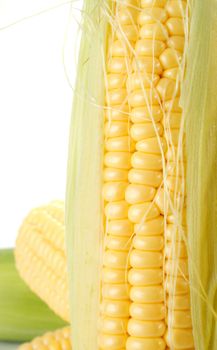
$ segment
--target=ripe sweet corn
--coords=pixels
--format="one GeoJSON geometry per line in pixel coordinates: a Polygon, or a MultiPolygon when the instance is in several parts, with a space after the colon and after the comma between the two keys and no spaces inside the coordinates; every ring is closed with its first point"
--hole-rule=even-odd
{"type": "Polygon", "coordinates": [[[33,294],[26,284],[23,282],[18,273],[15,266],[14,255],[14,251],[11,249],[2,249],[0,252],[0,341],[11,341],[15,342],[22,341],[28,341],[35,337],[40,335],[47,331],[52,331],[57,328],[63,327],[67,324],[54,314],[43,301],[33,294]]]}
{"type": "MultiPolygon", "coordinates": [[[[183,311],[174,304],[174,298],[181,293],[184,300],[189,300],[189,291],[187,286],[183,289],[182,284],[188,278],[187,253],[180,255],[180,244],[176,242],[177,248],[174,255],[174,239],[167,242],[164,238],[165,223],[169,218],[164,207],[168,201],[164,191],[172,192],[168,199],[179,193],[184,181],[181,176],[167,175],[167,163],[177,163],[177,154],[180,150],[174,152],[174,147],[178,146],[180,136],[179,123],[174,129],[170,124],[170,113],[174,113],[177,120],[181,121],[181,109],[167,106],[168,101],[179,98],[180,92],[179,76],[181,72],[182,51],[185,40],[184,34],[186,2],[171,1],[158,4],[154,1],[140,3],[135,1],[132,5],[141,7],[138,13],[138,20],[133,19],[131,26],[135,28],[131,46],[135,53],[135,62],[134,66],[127,50],[123,51],[123,59],[128,61],[128,66],[118,74],[122,77],[117,80],[117,85],[108,86],[107,108],[111,109],[121,104],[126,111],[125,134],[109,132],[115,128],[118,132],[125,122],[115,120],[106,114],[107,121],[105,136],[105,173],[113,172],[117,169],[125,169],[124,178],[112,176],[112,182],[104,178],[103,197],[105,201],[106,233],[104,251],[103,269],[110,270],[122,269],[127,276],[123,284],[123,279],[102,281],[101,319],[99,337],[99,348],[104,349],[122,349],[135,350],[149,347],[153,350],[165,349],[166,345],[172,348],[188,349],[194,347],[191,324],[190,309],[183,311]],[[120,224],[121,219],[124,225],[120,230],[122,236],[128,235],[128,249],[122,251],[119,244],[116,250],[107,245],[112,237],[119,239],[118,233],[109,229],[111,222],[120,224]],[[144,312],[143,305],[149,303],[160,312],[154,320],[144,312]],[[137,67],[137,62],[146,60],[158,62],[158,72],[149,66],[137,67]],[[127,148],[122,148],[119,138],[124,136],[129,139],[127,148]],[[158,123],[153,122],[152,116],[157,107],[159,111],[158,123]],[[140,111],[141,119],[130,119],[128,115],[134,115],[140,111]],[[126,234],[124,228],[128,220],[132,230],[126,234]],[[121,329],[116,320],[122,318],[123,325],[121,329]],[[122,88],[124,93],[120,94],[119,81],[122,81],[122,88]],[[115,144],[111,152],[107,145],[111,143],[115,144]],[[174,282],[174,274],[179,280],[179,284],[174,282]],[[116,161],[108,163],[107,157],[116,161]],[[154,181],[153,175],[158,178],[159,182],[154,181]],[[113,327],[109,328],[112,316],[113,327]],[[131,164],[125,159],[130,156],[131,164]],[[164,298],[168,299],[168,308],[164,298]],[[123,73],[126,80],[124,87],[123,73]],[[129,174],[126,181],[126,170],[129,174]],[[164,116],[165,123],[161,123],[164,116]],[[118,159],[116,155],[122,153],[118,159]],[[134,147],[128,147],[133,143],[134,147]],[[166,254],[169,249],[170,255],[166,254]]],[[[121,43],[116,42],[116,48],[123,45],[125,32],[129,27],[119,19],[119,13],[125,5],[117,3],[115,19],[120,22],[123,35],[121,43]]],[[[109,62],[107,80],[114,80],[109,62]]],[[[112,52],[107,61],[116,59],[116,52],[112,52]]],[[[175,216],[177,216],[179,208],[172,208],[175,216]]],[[[115,41],[115,28],[110,40],[115,41]]],[[[173,231],[178,230],[177,225],[173,223],[173,231]]],[[[182,243],[183,249],[186,243],[182,243]]]]}
{"type": "MultiPolygon", "coordinates": [[[[91,159],[99,171],[95,181],[84,179],[81,174],[90,171],[82,161],[77,165],[78,151],[75,141],[70,145],[68,187],[66,201],[66,235],[69,260],[69,267],[73,266],[70,277],[72,318],[75,308],[80,315],[80,320],[72,319],[72,339],[76,350],[90,349],[113,350],[137,350],[192,349],[194,345],[191,319],[186,236],[185,136],[183,132],[183,119],[180,104],[181,83],[184,67],[183,55],[187,43],[188,23],[189,18],[187,1],[147,0],[130,0],[122,2],[116,1],[103,10],[110,23],[106,34],[107,48],[104,55],[98,55],[104,63],[102,71],[104,78],[104,114],[105,120],[103,136],[103,125],[95,121],[95,130],[91,129],[89,136],[91,151],[82,146],[82,154],[94,154],[91,159]],[[96,132],[100,146],[104,136],[104,155],[100,154],[100,147],[95,144],[96,132]],[[95,250],[95,267],[86,264],[94,255],[95,250]],[[99,201],[101,197],[98,191],[102,186],[103,214],[99,201]],[[82,277],[76,278],[76,268],[78,261],[82,277]],[[85,297],[92,302],[93,307],[86,307],[85,297]],[[79,326],[84,328],[84,340],[79,333],[79,326]],[[87,198],[92,200],[91,208],[87,206],[87,198]],[[99,213],[94,224],[90,218],[99,213]],[[77,307],[76,303],[85,304],[84,308],[77,307]],[[91,331],[87,321],[94,323],[91,331]],[[83,246],[84,250],[78,253],[79,245],[83,246]],[[81,196],[87,190],[86,198],[81,196]],[[87,219],[86,225],[81,224],[87,219]],[[88,234],[85,227],[89,227],[88,234]]],[[[93,115],[86,109],[73,124],[74,130],[81,131],[95,115],[98,122],[103,115],[96,114],[96,105],[90,105],[93,115]]],[[[85,75],[78,75],[79,82],[88,78],[88,73],[94,67],[90,61],[85,75]]],[[[103,98],[95,86],[91,92],[102,105],[103,98]]],[[[82,43],[81,52],[92,54],[89,46],[82,43]]],[[[96,5],[89,14],[99,14],[101,8],[96,5]]],[[[75,97],[75,107],[73,115],[77,115],[77,97],[75,97]]],[[[76,84],[80,93],[80,85],[76,84]]]]}
{"type": "Polygon", "coordinates": [[[64,218],[63,203],[58,200],[47,205],[35,209],[31,211],[24,221],[19,231],[16,243],[15,255],[17,268],[24,281],[29,285],[30,289],[34,292],[58,315],[65,321],[69,321],[68,283],[64,240],[64,218]]]}

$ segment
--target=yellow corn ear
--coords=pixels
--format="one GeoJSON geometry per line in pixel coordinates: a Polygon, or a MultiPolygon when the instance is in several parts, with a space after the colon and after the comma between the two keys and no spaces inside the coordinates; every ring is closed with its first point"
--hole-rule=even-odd
{"type": "Polygon", "coordinates": [[[28,341],[37,336],[44,333],[46,331],[52,331],[60,327],[64,327],[66,323],[53,313],[43,301],[32,292],[20,277],[15,267],[14,250],[12,249],[1,249],[0,252],[0,341],[11,341],[15,342],[28,341]]]}
{"type": "Polygon", "coordinates": [[[22,223],[16,242],[15,256],[16,260],[16,265],[20,275],[30,288],[34,292],[58,315],[65,321],[70,321],[69,310],[68,279],[67,274],[64,232],[65,232],[63,202],[55,201],[49,204],[32,210],[22,223]]]}
{"type": "Polygon", "coordinates": [[[184,75],[185,61],[183,57],[188,37],[188,23],[189,17],[187,1],[148,0],[106,1],[102,4],[96,1],[91,2],[93,8],[91,12],[90,1],[86,0],[84,10],[93,26],[88,26],[84,32],[81,48],[81,65],[85,61],[85,70],[79,66],[76,96],[74,100],[72,127],[69,149],[69,166],[66,205],[66,235],[70,276],[72,328],[72,337],[76,350],[88,349],[115,350],[121,349],[134,350],[142,349],[163,350],[167,347],[175,349],[189,349],[194,347],[191,319],[187,248],[185,172],[185,138],[180,100],[181,84],[184,75]],[[97,45],[98,36],[91,42],[96,51],[90,50],[88,38],[94,37],[96,28],[100,28],[101,21],[93,21],[96,13],[109,23],[109,30],[101,32],[107,45],[106,55],[101,54],[104,49],[103,43],[97,45]],[[89,77],[90,73],[98,77],[101,88],[103,79],[104,105],[101,92],[96,85],[87,87],[84,105],[78,101],[78,96],[89,77]],[[95,57],[98,61],[97,71],[93,62],[95,57]],[[104,136],[104,155],[102,153],[102,136],[104,136]],[[95,171],[96,178],[92,178],[92,167],[95,171]],[[88,99],[90,92],[94,96],[93,100],[88,99]],[[79,313],[79,323],[74,315],[79,313]],[[103,212],[99,203],[103,200],[103,212]],[[80,267],[78,276],[76,268],[80,267]]]}

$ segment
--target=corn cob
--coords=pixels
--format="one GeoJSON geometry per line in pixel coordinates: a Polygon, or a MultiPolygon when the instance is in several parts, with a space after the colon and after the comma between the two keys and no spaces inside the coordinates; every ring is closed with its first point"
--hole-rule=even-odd
{"type": "Polygon", "coordinates": [[[35,295],[34,295],[20,277],[15,267],[14,254],[13,249],[4,249],[0,251],[0,341],[28,341],[37,336],[44,333],[46,331],[52,331],[57,328],[63,327],[67,324],[58,317],[35,295]]]}
{"type": "MultiPolygon", "coordinates": [[[[72,319],[73,339],[76,349],[95,348],[116,350],[120,349],[135,350],[163,350],[167,347],[173,349],[189,349],[194,347],[191,324],[187,259],[185,224],[180,218],[185,211],[184,152],[184,143],[182,113],[179,103],[184,64],[183,54],[187,40],[186,34],[188,30],[188,7],[186,1],[148,0],[135,1],[130,0],[122,2],[115,1],[109,10],[109,2],[103,13],[108,14],[110,25],[107,36],[107,55],[104,69],[105,77],[105,97],[104,155],[102,160],[104,164],[102,194],[104,202],[104,223],[103,242],[96,245],[102,249],[102,262],[98,260],[102,267],[101,275],[100,295],[95,295],[95,310],[99,324],[98,335],[98,345],[91,340],[89,326],[81,322],[86,333],[86,342],[79,338],[79,325],[72,319]]],[[[77,190],[72,191],[72,184],[76,185],[84,192],[88,187],[88,195],[96,209],[98,204],[90,180],[87,185],[71,170],[73,165],[69,162],[69,178],[66,207],[68,211],[66,224],[69,250],[69,266],[77,263],[78,259],[82,265],[81,270],[88,271],[81,257],[72,257],[71,248],[74,254],[78,247],[76,237],[85,235],[85,228],[76,225],[90,216],[87,206],[80,202],[79,207],[82,213],[78,213],[76,205],[80,199],[77,190]],[[73,208],[77,213],[69,215],[73,208]]],[[[71,281],[72,293],[72,308],[76,308],[74,301],[80,298],[77,286],[74,268],[71,281]]],[[[92,279],[82,284],[83,288],[90,291],[97,287],[92,279]]],[[[93,318],[92,310],[77,308],[89,321],[93,318]]],[[[71,146],[69,159],[77,159],[78,153],[74,142],[71,146]]],[[[95,227],[90,221],[90,232],[101,232],[99,220],[95,227]]],[[[84,122],[77,120],[73,127],[81,132],[84,122]]],[[[87,239],[91,247],[81,254],[91,255],[92,245],[88,234],[87,239]]],[[[82,162],[75,168],[82,173],[86,169],[82,162]]],[[[92,158],[99,170],[100,159],[92,158]]],[[[77,97],[73,116],[77,114],[77,97]]],[[[91,117],[83,114],[84,120],[89,121],[91,117]]],[[[94,141],[94,132],[88,136],[94,141]]],[[[97,132],[101,135],[101,129],[98,124],[97,132]]],[[[89,269],[89,274],[94,274],[94,270],[89,269]]],[[[94,9],[100,10],[96,3],[94,9]]],[[[94,69],[90,62],[88,67],[94,69]]]]}
{"type": "Polygon", "coordinates": [[[30,289],[34,292],[58,315],[65,321],[69,321],[68,282],[66,264],[65,248],[64,243],[64,218],[63,203],[55,201],[46,206],[39,207],[31,211],[24,221],[19,231],[16,243],[15,255],[17,268],[24,281],[29,285],[30,289]]]}
{"type": "Polygon", "coordinates": [[[71,342],[70,337],[70,327],[66,327],[61,329],[60,329],[53,332],[48,332],[41,336],[36,338],[30,342],[29,343],[25,343],[19,346],[17,350],[72,350],[71,342]]]}
{"type": "MultiPolygon", "coordinates": [[[[184,257],[179,263],[186,271],[180,271],[180,265],[177,280],[184,290],[175,291],[175,296],[188,292],[188,288],[182,273],[186,273],[187,268],[185,247],[182,242],[184,255],[178,256],[179,248],[173,254],[174,238],[170,244],[164,241],[163,235],[165,223],[163,206],[165,198],[161,180],[167,181],[163,186],[174,192],[177,180],[175,166],[171,171],[171,163],[177,164],[177,151],[173,157],[174,149],[178,144],[179,130],[170,128],[170,119],[172,112],[176,120],[181,124],[181,109],[177,106],[173,107],[174,99],[178,102],[180,91],[179,85],[181,60],[184,40],[184,18],[186,2],[162,1],[158,3],[154,1],[141,1],[141,8],[137,21],[139,36],[134,44],[135,56],[133,62],[127,57],[132,67],[119,73],[124,73],[127,81],[128,94],[120,93],[120,86],[113,87],[108,92],[109,97],[108,106],[119,104],[123,105],[127,103],[126,112],[130,108],[132,126],[130,130],[131,139],[128,145],[134,140],[136,150],[132,152],[131,161],[132,167],[131,171],[124,153],[125,161],[108,162],[112,157],[120,159],[120,155],[116,153],[124,150],[112,148],[113,154],[108,145],[115,143],[119,145],[114,138],[123,137],[121,133],[108,133],[106,124],[105,157],[105,166],[113,166],[112,172],[123,167],[127,168],[130,185],[116,183],[122,179],[113,177],[113,185],[106,176],[103,192],[104,200],[108,202],[105,206],[105,212],[107,224],[105,246],[105,269],[126,269],[131,267],[128,272],[128,281],[130,285],[130,296],[126,280],[117,280],[118,286],[110,285],[108,280],[102,287],[102,309],[105,316],[102,324],[106,334],[100,334],[99,346],[103,349],[123,348],[132,349],[149,347],[153,349],[165,349],[164,337],[167,326],[168,330],[166,339],[168,347],[189,348],[193,346],[193,342],[189,310],[183,312],[180,308],[180,301],[173,298],[174,263],[184,257]],[[109,249],[110,235],[114,236],[116,232],[110,230],[113,226],[121,223],[118,219],[125,220],[124,224],[130,226],[131,231],[122,226],[119,232],[123,235],[125,231],[129,236],[133,234],[132,251],[119,252],[109,249]],[[168,318],[166,321],[165,298],[165,288],[168,293],[168,318]],[[169,169],[169,176],[163,175],[164,155],[166,149],[166,175],[169,169]],[[109,316],[115,316],[119,318],[119,323],[110,321],[109,316]],[[163,247],[167,258],[165,268],[163,264],[163,247]],[[164,268],[168,276],[164,286],[163,281],[164,268]],[[143,307],[148,303],[152,308],[148,313],[143,307]],[[154,320],[152,315],[154,309],[159,311],[154,320]],[[165,120],[164,127],[160,122],[163,116],[165,120]],[[123,200],[127,201],[130,206],[129,210],[123,200]],[[112,330],[106,327],[108,317],[108,327],[112,324],[112,330]],[[115,297],[125,301],[114,301],[115,297]],[[168,122],[169,118],[169,131],[166,129],[168,122]],[[127,320],[130,311],[131,319],[127,320]],[[120,316],[123,320],[120,327],[120,316]],[[132,231],[132,224],[136,225],[132,231]]],[[[184,308],[189,308],[189,295],[183,296],[184,308]]],[[[117,129],[118,122],[114,121],[110,118],[110,130],[117,129]]],[[[113,40],[113,45],[120,48],[123,44],[124,38],[120,44],[113,40]]],[[[118,18],[121,5],[117,5],[116,11],[118,18]]],[[[111,72],[111,63],[108,61],[108,72],[111,72]]],[[[122,33],[126,27],[122,26],[122,33]]],[[[106,175],[109,168],[105,168],[106,175]]],[[[108,80],[112,79],[109,74],[108,80]]]]}

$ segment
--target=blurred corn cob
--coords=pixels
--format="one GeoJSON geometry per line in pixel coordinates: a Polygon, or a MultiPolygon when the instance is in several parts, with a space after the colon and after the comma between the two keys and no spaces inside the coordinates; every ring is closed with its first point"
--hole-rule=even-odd
{"type": "Polygon", "coordinates": [[[28,341],[35,337],[40,335],[47,331],[51,331],[64,326],[67,324],[63,321],[52,312],[45,303],[38,298],[21,279],[15,267],[14,254],[12,249],[7,249],[3,250],[0,250],[0,341],[28,341]]]}
{"type": "Polygon", "coordinates": [[[72,350],[71,342],[70,337],[71,336],[70,327],[67,327],[60,329],[53,332],[48,332],[41,336],[36,338],[30,342],[29,343],[25,343],[19,346],[18,350],[72,350]]]}
{"type": "Polygon", "coordinates": [[[15,255],[17,268],[24,281],[29,285],[30,289],[34,292],[58,315],[64,320],[69,321],[70,319],[69,314],[68,283],[64,239],[64,217],[63,202],[56,201],[49,204],[32,210],[24,221],[19,231],[16,243],[15,255]]]}

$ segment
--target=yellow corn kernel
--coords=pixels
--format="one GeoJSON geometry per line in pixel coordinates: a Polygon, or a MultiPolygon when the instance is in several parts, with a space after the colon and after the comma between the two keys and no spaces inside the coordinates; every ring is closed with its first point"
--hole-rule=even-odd
{"type": "Polygon", "coordinates": [[[128,98],[128,100],[130,104],[132,107],[149,106],[150,103],[154,105],[158,105],[159,103],[159,99],[156,89],[155,91],[151,89],[149,90],[144,91],[143,89],[139,89],[132,92],[131,92],[128,98]]]}
{"type": "Polygon", "coordinates": [[[148,321],[142,321],[134,319],[130,319],[129,323],[128,324],[128,332],[131,336],[140,337],[148,337],[146,338],[153,337],[161,337],[164,335],[165,329],[166,327],[164,322],[160,321],[156,321],[152,322],[148,321]]]}
{"type": "Polygon", "coordinates": [[[183,207],[182,213],[181,211],[178,215],[179,216],[172,214],[168,215],[167,219],[167,223],[169,224],[173,224],[177,223],[177,220],[182,223],[183,227],[186,227],[187,224],[186,219],[186,207],[183,207]]]}
{"type": "Polygon", "coordinates": [[[159,40],[153,40],[155,41],[150,40],[142,39],[136,42],[135,51],[138,56],[150,56],[159,57],[160,55],[164,50],[166,46],[164,42],[159,40]]]}
{"type": "Polygon", "coordinates": [[[153,154],[162,155],[166,151],[167,145],[165,139],[160,137],[153,137],[151,138],[145,139],[140,141],[136,143],[136,150],[139,151],[146,153],[153,154]]]}
{"type": "Polygon", "coordinates": [[[164,70],[163,74],[162,76],[166,78],[174,80],[176,82],[177,82],[179,71],[180,70],[176,67],[177,68],[173,68],[164,70]]]}
{"type": "Polygon", "coordinates": [[[148,74],[142,75],[139,73],[133,73],[128,77],[127,81],[127,85],[128,91],[132,91],[138,89],[151,88],[151,87],[156,85],[160,78],[159,75],[155,74],[148,74]]]}
{"type": "Polygon", "coordinates": [[[174,278],[173,276],[169,278],[168,279],[166,282],[166,289],[168,294],[178,296],[184,295],[189,293],[189,284],[187,280],[182,277],[178,277],[174,278]]]}
{"type": "Polygon", "coordinates": [[[135,9],[127,7],[126,2],[125,3],[123,6],[122,4],[118,6],[117,7],[116,21],[122,25],[130,25],[135,23],[137,15],[137,11],[135,9]]]}
{"type": "Polygon", "coordinates": [[[149,24],[159,22],[165,23],[168,17],[167,13],[164,8],[156,7],[149,7],[151,8],[147,8],[143,11],[141,11],[138,17],[138,24],[141,25],[149,24]]]}
{"type": "Polygon", "coordinates": [[[125,25],[120,28],[120,29],[118,28],[115,34],[116,34],[117,38],[121,40],[126,40],[135,42],[138,36],[138,33],[137,28],[135,24],[131,24],[129,25],[125,25]]]}
{"type": "Polygon", "coordinates": [[[185,294],[183,295],[169,296],[167,300],[167,303],[168,309],[179,310],[189,310],[190,308],[190,296],[189,294],[185,294]]]}
{"type": "Polygon", "coordinates": [[[99,345],[101,349],[109,350],[113,350],[120,349],[124,348],[126,343],[127,337],[126,335],[109,335],[104,333],[100,333],[99,338],[99,345]]]}
{"type": "Polygon", "coordinates": [[[171,345],[179,349],[189,349],[193,347],[194,346],[194,342],[193,337],[192,330],[191,328],[189,329],[172,329],[170,332],[171,334],[166,333],[166,337],[167,343],[170,347],[171,345]]]}
{"type": "MultiPolygon", "coordinates": [[[[126,103],[127,101],[127,94],[126,89],[114,89],[107,93],[107,102],[108,106],[120,105],[126,103]]],[[[106,131],[106,128],[105,129],[106,131]]]]}
{"type": "Polygon", "coordinates": [[[126,59],[126,57],[122,57],[114,56],[116,57],[111,57],[108,62],[108,71],[109,73],[113,73],[118,74],[116,73],[122,74],[126,73],[128,70],[129,64],[129,60],[126,59]]]}
{"type": "Polygon", "coordinates": [[[103,197],[106,201],[110,202],[111,201],[119,201],[124,199],[125,195],[125,190],[127,186],[127,183],[125,182],[108,182],[104,184],[103,189],[103,197]]]}
{"type": "Polygon", "coordinates": [[[146,236],[152,235],[154,236],[158,236],[162,234],[164,230],[164,221],[163,216],[160,215],[155,218],[151,220],[145,221],[137,225],[135,225],[135,232],[137,235],[146,236]]]}
{"type": "Polygon", "coordinates": [[[148,139],[153,137],[157,134],[161,136],[163,133],[163,128],[161,124],[160,123],[156,123],[154,127],[153,124],[149,122],[150,123],[145,122],[147,123],[135,124],[131,127],[130,134],[133,140],[136,141],[141,141],[145,139],[148,139]]]}
{"type": "Polygon", "coordinates": [[[157,22],[157,23],[146,24],[141,27],[140,32],[140,37],[143,39],[151,39],[155,40],[166,41],[168,37],[168,32],[166,26],[161,23],[157,22]]]}
{"type": "Polygon", "coordinates": [[[162,253],[158,252],[145,251],[134,249],[133,250],[130,255],[130,265],[134,268],[157,268],[162,267],[163,261],[163,257],[162,253]]]}
{"type": "Polygon", "coordinates": [[[165,348],[165,343],[163,339],[164,338],[145,338],[129,337],[127,341],[126,348],[126,350],[138,350],[149,349],[147,348],[154,350],[164,350],[165,348]]]}
{"type": "Polygon", "coordinates": [[[131,160],[132,165],[133,167],[138,169],[155,170],[161,170],[162,168],[162,160],[160,155],[157,155],[140,152],[135,152],[132,157],[131,160]]]}
{"type": "Polygon", "coordinates": [[[145,219],[151,219],[155,218],[159,216],[159,211],[157,207],[151,202],[144,202],[146,203],[139,204],[135,204],[130,207],[128,213],[128,217],[130,221],[134,223],[138,223],[138,224],[145,219]]]}
{"type": "Polygon", "coordinates": [[[183,36],[184,34],[184,23],[182,18],[169,18],[166,23],[166,26],[168,30],[170,35],[173,36],[183,36]]]}
{"type": "Polygon", "coordinates": [[[128,276],[129,283],[134,286],[143,286],[156,285],[161,284],[163,280],[163,276],[162,269],[139,269],[134,268],[130,269],[128,276]]]}
{"type": "Polygon", "coordinates": [[[175,50],[171,48],[166,48],[163,53],[160,55],[159,59],[162,66],[165,70],[177,67],[179,66],[182,58],[182,56],[180,52],[175,50]]]}
{"type": "Polygon", "coordinates": [[[101,317],[99,321],[99,328],[103,333],[108,334],[126,334],[127,330],[128,319],[122,319],[105,317],[101,317]]]}
{"type": "Polygon", "coordinates": [[[130,291],[130,296],[131,300],[137,303],[159,303],[163,302],[164,298],[164,291],[163,286],[159,285],[154,285],[156,286],[148,286],[140,287],[142,286],[136,287],[138,286],[133,286],[130,291]]]}
{"type": "Polygon", "coordinates": [[[123,88],[125,86],[126,78],[124,74],[107,74],[106,81],[107,87],[109,90],[112,89],[116,89],[123,88]]]}
{"type": "Polygon", "coordinates": [[[131,239],[128,238],[130,237],[124,237],[118,236],[108,235],[105,242],[107,248],[111,250],[125,251],[129,251],[131,243],[131,239]]]}
{"type": "Polygon", "coordinates": [[[166,4],[166,9],[170,17],[179,17],[183,19],[184,15],[185,15],[186,5],[186,1],[184,0],[178,0],[180,1],[174,0],[168,0],[166,4]]]}
{"type": "Polygon", "coordinates": [[[128,209],[129,205],[125,202],[127,201],[118,201],[116,202],[112,202],[108,203],[105,207],[105,214],[108,219],[122,219],[127,218],[128,214],[128,209]]]}
{"type": "Polygon", "coordinates": [[[105,141],[105,149],[108,151],[113,152],[111,151],[129,152],[134,151],[135,147],[134,143],[130,137],[128,136],[119,136],[121,137],[109,138],[106,140],[105,141]]]}
{"type": "Polygon", "coordinates": [[[104,315],[111,317],[125,318],[129,316],[129,305],[130,305],[129,301],[116,301],[108,299],[104,299],[101,304],[101,313],[104,315]]]}
{"type": "Polygon", "coordinates": [[[131,169],[128,174],[129,182],[137,184],[140,184],[150,186],[157,187],[161,184],[162,180],[162,173],[159,171],[153,171],[137,169],[131,169]]]}
{"type": "MultiPolygon", "coordinates": [[[[133,108],[130,115],[132,123],[139,123],[150,122],[154,121],[155,123],[159,122],[162,118],[162,112],[160,106],[156,106],[153,105],[146,107],[141,107],[133,108]]],[[[155,126],[157,127],[160,125],[158,124],[155,126]]],[[[132,125],[132,129],[134,126],[135,125],[132,125]]]]}
{"type": "Polygon", "coordinates": [[[126,201],[131,204],[140,203],[150,201],[154,198],[156,191],[153,187],[135,184],[132,184],[127,187],[125,194],[126,201]]]}
{"type": "Polygon", "coordinates": [[[185,40],[183,36],[172,36],[168,39],[167,43],[168,47],[169,47],[178,51],[183,52],[184,48],[185,40]]]}
{"type": "Polygon", "coordinates": [[[131,161],[129,152],[107,152],[105,155],[104,162],[105,166],[120,169],[129,169],[131,166],[131,161]]]}
{"type": "Polygon", "coordinates": [[[127,252],[119,251],[106,250],[104,254],[103,261],[105,267],[114,268],[118,267],[117,266],[121,269],[126,269],[124,268],[128,267],[128,256],[127,252]]]}
{"type": "Polygon", "coordinates": [[[114,168],[105,168],[104,171],[104,181],[110,182],[111,181],[119,181],[123,182],[127,181],[128,177],[128,173],[127,170],[120,169],[114,168]]]}
{"type": "Polygon", "coordinates": [[[180,86],[174,80],[166,78],[162,78],[158,83],[156,88],[163,102],[174,98],[180,95],[180,86]]]}
{"type": "Polygon", "coordinates": [[[128,129],[129,127],[127,122],[123,122],[117,121],[115,122],[107,122],[105,125],[105,136],[108,137],[118,137],[128,135],[128,129]]]}
{"type": "Polygon", "coordinates": [[[185,311],[179,310],[181,311],[177,311],[171,312],[169,309],[168,316],[168,323],[171,323],[173,329],[174,328],[192,328],[191,314],[190,311],[184,310],[185,311]]]}
{"type": "Polygon", "coordinates": [[[179,98],[177,97],[173,99],[165,102],[165,104],[164,104],[166,112],[173,112],[178,113],[182,112],[182,110],[180,106],[179,98]]]}
{"type": "Polygon", "coordinates": [[[155,320],[163,320],[165,317],[165,307],[163,303],[147,304],[143,304],[135,303],[133,302],[130,307],[130,316],[138,320],[152,321],[155,320]]]}
{"type": "Polygon", "coordinates": [[[169,115],[165,115],[163,122],[164,126],[168,128],[168,127],[172,129],[179,129],[180,127],[182,116],[182,114],[180,113],[169,113],[169,115]]]}
{"type": "Polygon", "coordinates": [[[117,105],[112,107],[107,106],[107,107],[105,110],[105,116],[107,120],[111,122],[112,120],[117,121],[128,121],[129,119],[129,109],[127,105],[123,104],[121,105],[117,105]]]}
{"type": "Polygon", "coordinates": [[[188,275],[188,262],[187,258],[175,258],[177,259],[170,258],[172,259],[167,259],[165,265],[165,270],[167,274],[167,275],[174,276],[183,276],[187,277],[188,275]]]}
{"type": "Polygon", "coordinates": [[[127,270],[119,269],[113,269],[104,267],[102,271],[102,282],[105,283],[113,284],[124,283],[126,282],[126,276],[127,270]]]}
{"type": "Polygon", "coordinates": [[[175,172],[173,173],[175,174],[172,174],[168,172],[169,175],[183,176],[184,173],[185,175],[186,169],[186,153],[183,153],[183,149],[182,149],[179,147],[172,147],[174,148],[169,147],[166,153],[166,158],[168,162],[168,166],[170,162],[177,163],[178,165],[176,169],[173,169],[177,171],[175,172]]]}
{"type": "Polygon", "coordinates": [[[126,284],[116,284],[118,285],[110,284],[104,284],[102,288],[102,295],[105,299],[118,300],[128,300],[129,296],[129,286],[126,284]]]}
{"type": "Polygon", "coordinates": [[[158,192],[155,199],[155,202],[160,211],[161,214],[165,214],[166,212],[170,214],[171,214],[171,207],[166,203],[165,202],[164,198],[165,194],[165,193],[164,189],[161,188],[158,192]],[[165,206],[166,205],[166,208],[165,206]]]}
{"type": "MultiPolygon", "coordinates": [[[[139,57],[135,59],[133,59],[132,63],[132,67],[135,72],[153,74],[151,73],[158,74],[162,74],[162,70],[163,71],[161,63],[159,59],[155,57],[143,56],[144,57],[139,57]]],[[[121,72],[121,67],[120,70],[121,72]]]]}
{"type": "MultiPolygon", "coordinates": [[[[173,191],[180,192],[184,192],[185,190],[184,185],[184,181],[182,177],[172,176],[168,176],[166,180],[166,184],[167,184],[169,190],[175,192],[173,191]]],[[[168,160],[168,157],[167,158],[168,160]]]]}
{"type": "Polygon", "coordinates": [[[110,48],[110,52],[109,52],[111,56],[118,57],[124,57],[131,54],[130,50],[129,45],[128,45],[121,39],[119,39],[112,42],[110,48]]]}
{"type": "Polygon", "coordinates": [[[187,249],[185,243],[181,242],[177,242],[174,244],[170,243],[172,242],[167,242],[167,244],[165,248],[165,253],[166,257],[171,259],[173,255],[174,250],[175,250],[175,254],[177,257],[178,258],[187,258],[187,249]]]}
{"type": "MultiPolygon", "coordinates": [[[[159,251],[163,250],[164,246],[164,244],[163,235],[162,237],[156,236],[142,236],[136,235],[133,240],[133,247],[139,250],[150,251],[159,251]]],[[[168,256],[169,257],[170,257],[169,253],[168,256]]],[[[179,256],[182,257],[184,256],[179,256]]]]}
{"type": "Polygon", "coordinates": [[[130,237],[133,233],[133,224],[128,220],[112,220],[108,222],[106,230],[107,232],[108,233],[115,236],[123,236],[130,237]]]}
{"type": "Polygon", "coordinates": [[[184,236],[186,239],[186,233],[187,233],[182,227],[182,231],[180,233],[179,231],[181,230],[178,230],[176,225],[170,224],[168,224],[165,231],[165,238],[169,241],[173,241],[171,240],[178,241],[183,241],[184,236]]]}

